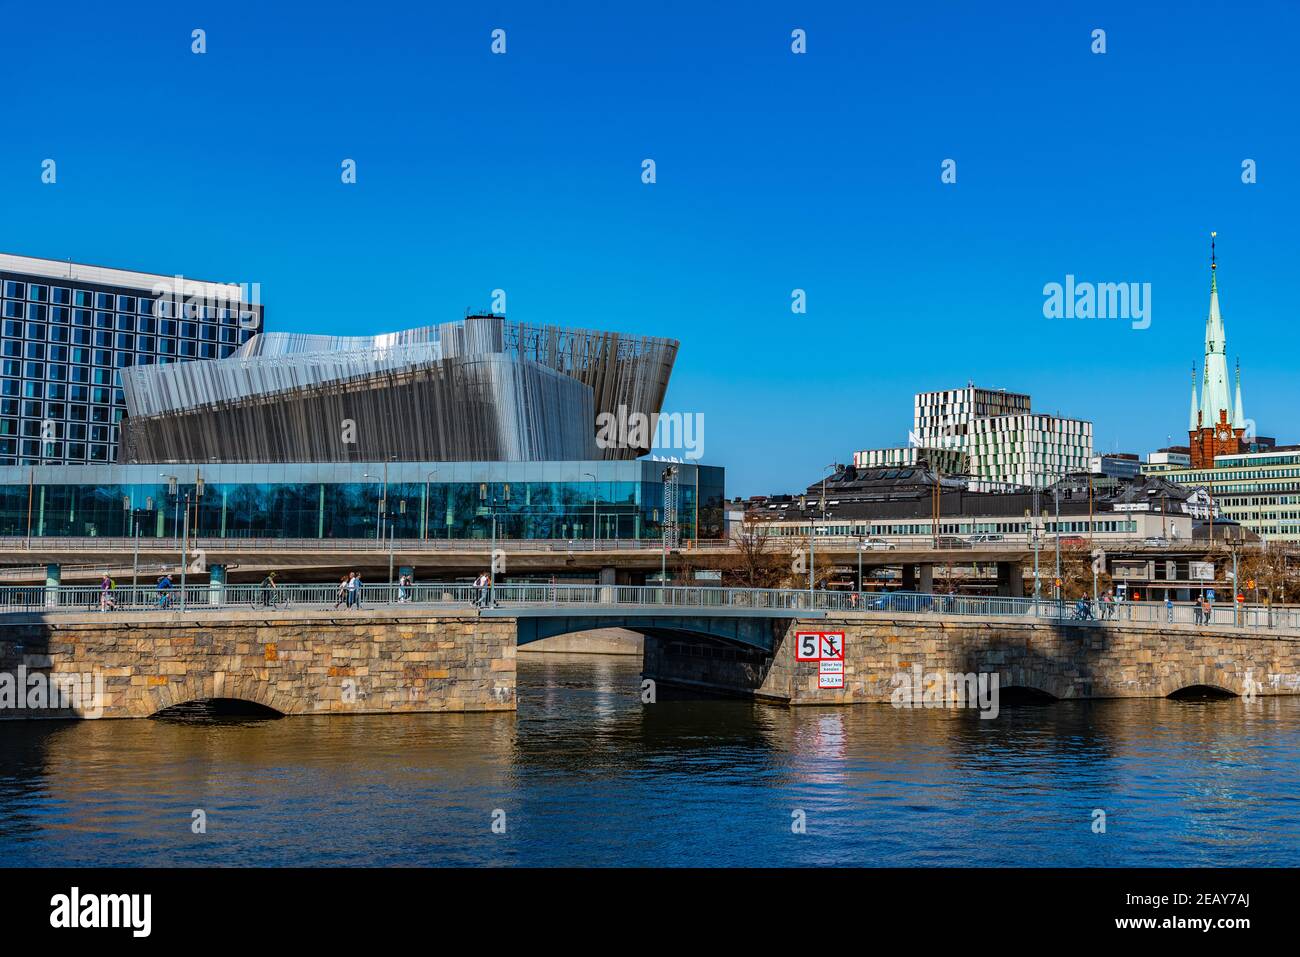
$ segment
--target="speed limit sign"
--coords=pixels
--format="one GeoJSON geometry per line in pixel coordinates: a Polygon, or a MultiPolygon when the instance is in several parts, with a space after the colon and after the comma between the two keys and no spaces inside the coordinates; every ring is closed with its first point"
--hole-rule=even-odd
{"type": "Polygon", "coordinates": [[[820,646],[821,632],[797,632],[796,637],[796,660],[805,661],[815,661],[820,660],[820,646]]]}

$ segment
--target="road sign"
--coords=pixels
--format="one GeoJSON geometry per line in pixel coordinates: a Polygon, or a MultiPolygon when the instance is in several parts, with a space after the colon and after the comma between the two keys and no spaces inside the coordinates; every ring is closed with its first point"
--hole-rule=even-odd
{"type": "Polygon", "coordinates": [[[834,661],[842,663],[845,656],[845,633],[841,632],[796,632],[795,658],[799,661],[834,661]]]}
{"type": "Polygon", "coordinates": [[[796,660],[803,661],[813,661],[820,660],[820,632],[797,632],[796,637],[796,660]]]}
{"type": "Polygon", "coordinates": [[[824,660],[819,663],[819,676],[818,685],[819,689],[842,689],[844,685],[843,663],[839,661],[832,661],[824,660]]]}

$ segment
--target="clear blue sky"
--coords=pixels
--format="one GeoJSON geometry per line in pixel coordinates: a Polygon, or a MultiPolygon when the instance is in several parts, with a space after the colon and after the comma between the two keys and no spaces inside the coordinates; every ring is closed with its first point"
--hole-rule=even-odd
{"type": "Polygon", "coordinates": [[[914,391],[977,384],[1032,393],[1037,409],[1093,419],[1099,449],[1143,452],[1185,435],[1191,360],[1199,358],[1208,296],[1208,231],[1218,229],[1221,291],[1230,357],[1241,355],[1246,412],[1264,434],[1297,442],[1296,231],[1300,222],[1300,125],[1296,122],[1298,7],[1291,3],[1072,3],[972,4],[744,3],[725,9],[699,3],[316,4],[291,14],[267,3],[4,3],[0,11],[0,250],[228,281],[261,282],[269,329],[369,333],[458,317],[504,287],[512,318],[674,336],[683,343],[665,409],[705,414],[705,461],[728,467],[728,494],[797,490],[858,448],[905,443],[914,391]],[[1152,283],[1152,325],[1044,318],[1042,286],[1070,273],[1085,281],[1152,283]],[[808,30],[808,54],[790,53],[792,28],[808,30]],[[490,54],[490,31],[507,29],[507,55],[490,54]],[[808,314],[790,313],[791,289],[807,289],[808,314]],[[344,158],[358,161],[358,184],[339,182],[344,158]],[[57,160],[58,184],[39,182],[43,159],[57,160]],[[192,29],[207,30],[207,54],[190,53],[192,29]],[[1258,161],[1258,184],[1240,182],[1244,158],[1258,161]],[[957,184],[939,182],[943,159],[957,160],[957,184]],[[1106,29],[1107,53],[1090,53],[1092,29],[1106,29]],[[642,159],[656,160],[658,183],[641,184],[642,159]]]}

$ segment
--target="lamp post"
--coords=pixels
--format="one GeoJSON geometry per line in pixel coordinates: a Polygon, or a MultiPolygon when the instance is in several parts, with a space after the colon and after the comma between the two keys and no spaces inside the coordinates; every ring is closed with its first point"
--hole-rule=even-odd
{"type": "Polygon", "coordinates": [[[1061,536],[1059,503],[1060,483],[1059,475],[1053,485],[1053,492],[1055,507],[1055,573],[1054,584],[1058,606],[1063,598],[1063,592],[1061,580],[1061,557],[1060,552],[1061,536]]]}
{"type": "Polygon", "coordinates": [[[175,499],[174,530],[175,535],[179,537],[180,527],[179,509],[180,501],[178,491],[178,476],[166,473],[160,473],[160,477],[165,477],[168,481],[168,494],[175,499]]]}
{"type": "MultiPolygon", "coordinates": [[[[666,571],[666,559],[669,549],[668,529],[669,523],[669,495],[670,485],[678,470],[676,465],[670,465],[661,472],[664,492],[664,504],[663,519],[661,523],[662,548],[661,553],[661,586],[665,588],[667,584],[666,571]]],[[[675,510],[675,491],[672,505],[675,510]]]]}
{"type": "Polygon", "coordinates": [[[428,526],[431,510],[430,487],[430,479],[438,474],[438,470],[435,469],[426,474],[425,493],[425,513],[422,531],[422,538],[427,540],[428,536],[428,526]]]}
{"type": "Polygon", "coordinates": [[[187,492],[185,498],[185,508],[184,527],[181,542],[181,610],[184,611],[186,607],[186,552],[188,541],[189,509],[189,493],[187,492]]]}
{"type": "MultiPolygon", "coordinates": [[[[383,479],[384,483],[380,498],[377,502],[376,509],[376,543],[382,542],[383,517],[382,518],[386,505],[386,494],[387,490],[386,473],[386,464],[385,467],[385,475],[383,479]]],[[[375,478],[379,480],[380,476],[365,472],[362,478],[375,478]]]]}
{"type": "Polygon", "coordinates": [[[593,553],[596,549],[597,545],[597,477],[592,473],[584,471],[583,476],[592,478],[592,505],[593,527],[592,537],[593,545],[593,553]]]}
{"type": "Polygon", "coordinates": [[[383,532],[389,524],[388,517],[387,501],[388,491],[388,473],[389,463],[395,460],[397,456],[393,455],[384,461],[384,468],[382,508],[382,515],[385,529],[381,530],[381,541],[383,532]]]}
{"type": "MultiPolygon", "coordinates": [[[[491,496],[489,505],[491,516],[491,540],[489,564],[489,587],[488,605],[495,607],[494,589],[496,566],[496,539],[497,527],[495,490],[491,496]]],[[[480,502],[489,502],[488,489],[488,483],[480,483],[480,502]]],[[[510,486],[507,482],[503,487],[504,502],[508,503],[510,498],[510,486]]]]}
{"type": "Polygon", "coordinates": [[[862,584],[863,580],[862,571],[862,552],[865,546],[865,542],[859,542],[857,550],[857,591],[860,595],[862,591],[862,584]]]}
{"type": "Polygon", "coordinates": [[[1095,555],[1094,518],[1093,479],[1091,471],[1088,478],[1089,484],[1089,551],[1092,558],[1093,586],[1093,594],[1092,599],[1094,607],[1098,607],[1098,576],[1097,559],[1095,555]]]}
{"type": "MultiPolygon", "coordinates": [[[[814,520],[810,520],[810,553],[809,576],[809,608],[814,607],[815,597],[815,539],[817,532],[817,527],[814,520]]],[[[820,504],[821,514],[821,519],[824,525],[826,518],[826,484],[827,476],[824,474],[821,482],[822,488],[820,504]]],[[[824,471],[834,472],[838,470],[839,465],[832,463],[823,467],[824,471]]]]}

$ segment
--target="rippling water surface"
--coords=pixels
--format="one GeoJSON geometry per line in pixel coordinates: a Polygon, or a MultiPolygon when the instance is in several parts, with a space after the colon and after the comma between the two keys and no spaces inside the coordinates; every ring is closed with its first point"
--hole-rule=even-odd
{"type": "Polygon", "coordinates": [[[0,722],[0,864],[11,865],[1029,865],[1300,865],[1300,698],[1196,702],[1141,700],[1006,706],[995,721],[962,711],[901,711],[885,705],[805,710],[706,698],[640,703],[639,658],[545,655],[520,658],[518,714],[319,717],[187,723],[158,721],[0,722]],[[207,834],[191,833],[195,808],[207,812],[207,834]],[[1093,810],[1106,812],[1106,834],[1093,833],[1093,810]],[[493,814],[504,811],[506,833],[492,833],[493,814]],[[796,811],[806,818],[806,834],[791,833],[796,811]]]}

